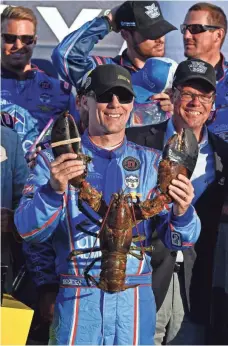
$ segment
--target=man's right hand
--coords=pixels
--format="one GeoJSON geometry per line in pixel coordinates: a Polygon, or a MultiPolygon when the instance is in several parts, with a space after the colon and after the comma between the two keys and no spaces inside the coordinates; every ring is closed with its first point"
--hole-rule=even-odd
{"type": "Polygon", "coordinates": [[[76,160],[77,156],[77,154],[69,153],[67,154],[63,154],[61,155],[55,160],[50,164],[51,169],[50,170],[51,174],[50,183],[51,187],[58,193],[63,194],[65,191],[68,185],[69,180],[70,180],[84,173],[85,168],[86,168],[82,160],[76,160]]]}
{"type": "Polygon", "coordinates": [[[118,32],[117,28],[116,27],[115,19],[115,15],[117,11],[121,5],[119,5],[113,8],[112,9],[108,14],[107,16],[110,20],[112,28],[112,29],[114,32],[118,32]]]}

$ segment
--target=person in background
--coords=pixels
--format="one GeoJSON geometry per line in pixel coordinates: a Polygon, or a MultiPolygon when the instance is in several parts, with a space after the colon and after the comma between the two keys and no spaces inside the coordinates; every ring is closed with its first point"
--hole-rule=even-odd
{"type": "Polygon", "coordinates": [[[140,131],[136,128],[130,128],[126,130],[127,140],[149,147],[161,150],[169,137],[183,127],[187,127],[193,129],[199,144],[199,154],[196,166],[191,179],[195,193],[193,203],[203,226],[199,239],[193,248],[176,252],[165,249],[157,234],[154,232],[152,243],[155,249],[152,256],[153,276],[152,285],[158,310],[155,337],[155,344],[172,344],[177,345],[192,344],[196,345],[203,344],[208,337],[208,328],[210,321],[210,305],[212,285],[213,260],[218,224],[224,198],[224,188],[228,183],[226,170],[227,162],[228,144],[207,129],[206,122],[210,114],[215,99],[216,77],[213,66],[199,59],[189,59],[179,64],[174,77],[172,98],[174,105],[174,114],[169,121],[157,125],[141,127],[140,131]]]}
{"type": "MultiPolygon", "coordinates": [[[[1,177],[1,262],[8,266],[8,267],[5,285],[5,290],[8,294],[12,292],[12,285],[16,274],[22,263],[22,255],[21,242],[16,232],[14,221],[14,211],[18,205],[21,197],[23,188],[28,175],[28,170],[26,162],[24,158],[21,142],[19,136],[13,131],[11,129],[0,126],[1,136],[0,155],[1,177]]],[[[4,286],[0,289],[4,290],[4,286]]]]}
{"type": "Polygon", "coordinates": [[[227,84],[228,78],[228,61],[226,61],[221,51],[227,32],[227,19],[226,15],[222,9],[214,4],[205,2],[194,4],[188,11],[181,27],[181,31],[183,35],[184,49],[184,53],[187,58],[197,58],[207,62],[214,66],[216,73],[216,97],[215,102],[208,124],[210,130],[228,142],[228,100],[227,96],[228,88],[227,84]]]}
{"type": "MultiPolygon", "coordinates": [[[[117,64],[123,66],[132,74],[143,68],[148,58],[155,57],[164,57],[165,51],[165,35],[170,32],[178,29],[165,20],[162,13],[158,1],[126,1],[121,5],[114,8],[107,14],[84,24],[81,28],[73,32],[64,38],[53,51],[52,58],[54,65],[63,79],[75,86],[78,90],[82,84],[82,79],[89,71],[102,64],[117,64]],[[89,56],[95,44],[96,44],[112,31],[120,32],[127,45],[127,49],[120,55],[114,58],[97,56],[89,56]]],[[[161,109],[166,112],[172,112],[173,109],[168,94],[163,92],[153,96],[152,100],[160,103],[161,109]]],[[[164,71],[164,79],[166,75],[164,71]]]]}
{"type": "MultiPolygon", "coordinates": [[[[133,255],[127,257],[127,284],[139,286],[112,293],[107,288],[90,287],[88,281],[84,278],[85,266],[90,265],[92,275],[99,276],[101,267],[99,254],[93,252],[94,238],[99,228],[86,213],[79,211],[78,202],[80,190],[71,185],[70,181],[84,172],[85,166],[81,160],[77,160],[77,155],[72,153],[63,154],[55,158],[49,148],[39,153],[36,164],[29,179],[33,190],[25,193],[17,210],[15,220],[19,234],[29,243],[42,242],[52,235],[57,258],[57,271],[60,276],[60,288],[56,301],[53,322],[51,327],[49,344],[153,344],[156,308],[151,287],[151,270],[147,254],[141,262],[133,255]],[[69,261],[69,255],[74,249],[80,251],[69,261]],[[92,263],[97,262],[93,268],[92,263]],[[63,201],[67,199],[67,204],[63,201]]],[[[121,66],[109,64],[96,67],[90,74],[86,81],[81,103],[88,113],[88,128],[82,136],[82,152],[92,158],[92,162],[88,164],[86,181],[99,192],[107,205],[109,204],[113,193],[124,190],[126,194],[133,193],[141,194],[142,201],[147,198],[148,194],[157,184],[157,169],[160,153],[127,142],[125,135],[125,127],[132,109],[134,95],[129,72],[121,66]],[[133,188],[128,183],[129,169],[135,161],[135,175],[140,183],[133,188]]],[[[180,174],[169,186],[169,192],[174,201],[169,211],[164,208],[156,220],[156,228],[166,245],[174,250],[188,248],[197,240],[200,230],[200,222],[191,204],[194,193],[190,180],[180,174]]],[[[139,223],[137,232],[134,228],[132,234],[145,234],[149,244],[151,232],[149,221],[139,223]]],[[[94,212],[94,218],[101,218],[94,212]]]]}
{"type": "Polygon", "coordinates": [[[51,77],[32,64],[31,60],[37,40],[37,21],[36,17],[31,9],[20,6],[7,6],[1,14],[1,117],[4,124],[8,126],[12,126],[19,135],[22,141],[23,149],[25,153],[30,149],[34,142],[50,121],[63,111],[68,110],[74,116],[77,122],[77,115],[74,96],[71,92],[72,88],[70,84],[51,77]]]}

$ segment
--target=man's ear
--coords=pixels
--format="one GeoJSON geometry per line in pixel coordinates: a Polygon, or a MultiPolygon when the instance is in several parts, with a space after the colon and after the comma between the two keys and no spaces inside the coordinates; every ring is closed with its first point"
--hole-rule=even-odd
{"type": "Polygon", "coordinates": [[[129,40],[129,38],[131,35],[130,31],[123,29],[122,28],[120,32],[122,37],[122,38],[128,42],[129,40]]]}
{"type": "Polygon", "coordinates": [[[86,95],[82,95],[81,98],[81,103],[80,101],[81,107],[83,107],[86,111],[90,111],[89,110],[87,99],[87,96],[86,95]]]}
{"type": "Polygon", "coordinates": [[[168,95],[169,93],[170,99],[172,104],[174,104],[175,98],[176,100],[175,94],[175,90],[174,89],[170,89],[168,95]]]}

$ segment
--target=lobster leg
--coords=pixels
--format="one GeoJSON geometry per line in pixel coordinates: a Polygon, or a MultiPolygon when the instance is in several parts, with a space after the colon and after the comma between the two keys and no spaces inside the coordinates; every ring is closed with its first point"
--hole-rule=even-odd
{"type": "Polygon", "coordinates": [[[153,250],[153,246],[143,247],[131,246],[130,249],[135,251],[139,251],[143,250],[148,252],[152,252],[153,250]]]}
{"type": "MultiPolygon", "coordinates": [[[[131,255],[139,260],[143,260],[143,255],[141,251],[140,255],[136,254],[130,250],[129,253],[131,255]]],[[[140,250],[142,249],[140,248],[139,248],[140,250]]]]}
{"type": "Polygon", "coordinates": [[[68,261],[72,260],[72,257],[76,257],[76,256],[88,253],[93,252],[101,251],[100,247],[96,248],[90,248],[82,250],[75,250],[71,251],[68,257],[68,261]]]}
{"type": "Polygon", "coordinates": [[[88,286],[90,286],[89,280],[90,281],[94,283],[96,287],[98,287],[99,283],[93,278],[94,277],[88,274],[89,271],[94,265],[97,261],[101,260],[101,257],[97,257],[99,258],[95,258],[85,269],[84,272],[84,276],[88,286]]]}
{"type": "Polygon", "coordinates": [[[142,235],[138,236],[133,236],[132,238],[132,242],[137,242],[144,241],[146,238],[146,236],[142,235]]]}
{"type": "Polygon", "coordinates": [[[86,234],[92,236],[96,238],[98,238],[98,234],[96,233],[94,233],[90,231],[84,229],[81,225],[77,225],[76,228],[76,229],[81,231],[86,234]]]}

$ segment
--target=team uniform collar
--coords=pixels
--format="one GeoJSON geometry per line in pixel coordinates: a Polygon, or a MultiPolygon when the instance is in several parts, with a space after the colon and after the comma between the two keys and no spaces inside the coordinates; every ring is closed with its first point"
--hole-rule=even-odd
{"type": "Polygon", "coordinates": [[[121,156],[125,150],[127,142],[126,135],[124,138],[122,143],[116,148],[112,150],[107,150],[103,148],[98,146],[92,142],[89,136],[88,131],[86,129],[82,137],[82,142],[83,146],[84,146],[97,155],[108,159],[116,158],[121,156]]]}
{"type": "Polygon", "coordinates": [[[132,63],[129,58],[127,54],[127,49],[125,49],[122,53],[122,55],[118,56],[116,59],[118,58],[118,64],[119,64],[124,67],[132,71],[129,72],[136,72],[140,70],[135,66],[132,63]]]}
{"type": "Polygon", "coordinates": [[[226,70],[227,70],[228,66],[228,62],[225,61],[225,58],[223,54],[221,53],[220,52],[221,56],[219,62],[215,65],[216,79],[217,82],[224,78],[226,70]]]}
{"type": "MultiPolygon", "coordinates": [[[[13,79],[19,79],[17,74],[9,70],[8,70],[2,66],[1,67],[1,76],[2,78],[13,79]]],[[[37,71],[39,71],[38,67],[37,66],[32,64],[31,67],[31,69],[25,72],[25,79],[31,79],[35,78],[37,71]]]]}

